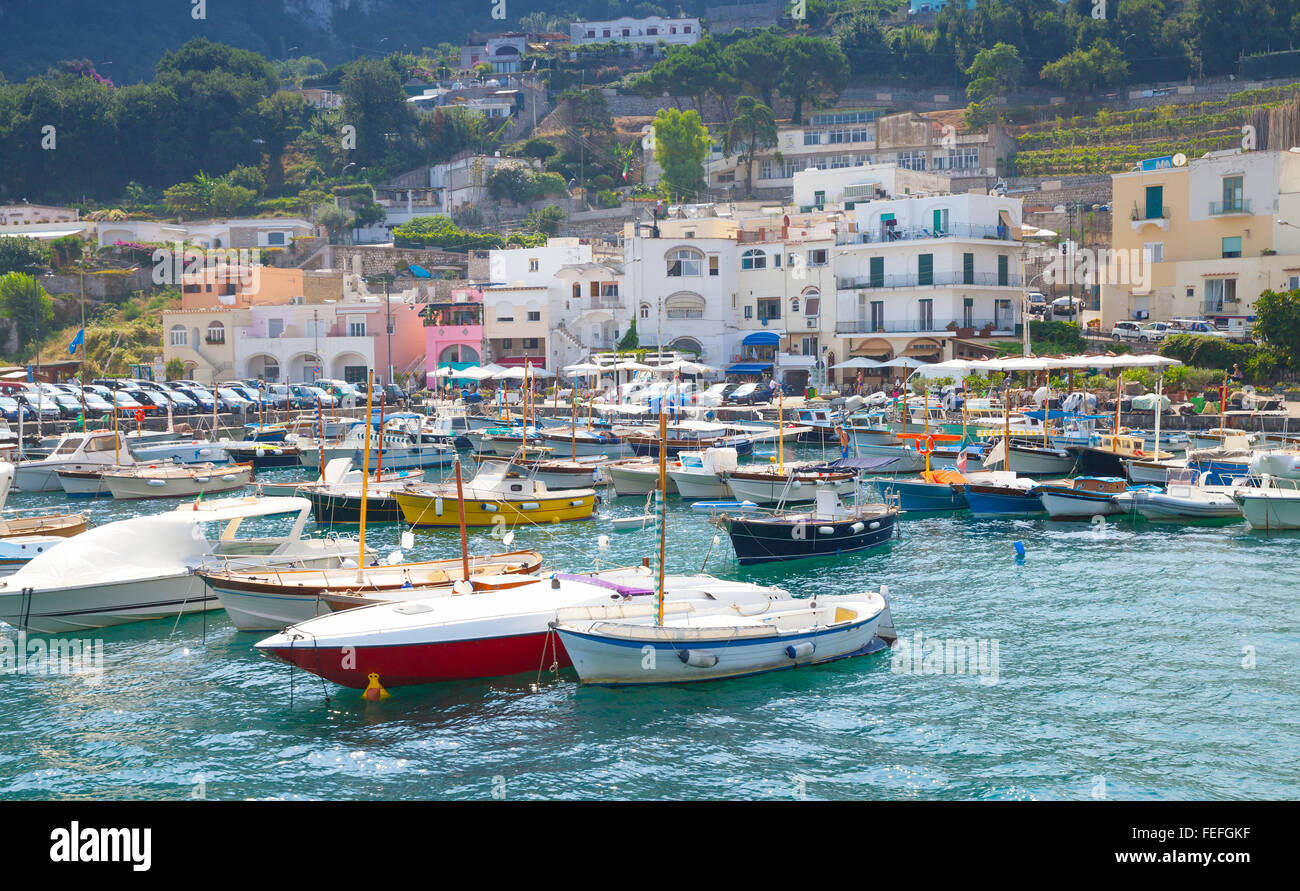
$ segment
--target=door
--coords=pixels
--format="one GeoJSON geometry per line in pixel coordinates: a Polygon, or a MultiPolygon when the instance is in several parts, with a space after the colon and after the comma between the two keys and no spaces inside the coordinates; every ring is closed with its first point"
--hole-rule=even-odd
{"type": "Polygon", "coordinates": [[[875,288],[879,288],[884,287],[885,282],[884,277],[884,257],[872,257],[870,260],[870,287],[875,288]]]}
{"type": "Polygon", "coordinates": [[[1146,208],[1145,219],[1158,219],[1162,217],[1163,213],[1163,186],[1150,186],[1145,189],[1146,203],[1146,208]]]}

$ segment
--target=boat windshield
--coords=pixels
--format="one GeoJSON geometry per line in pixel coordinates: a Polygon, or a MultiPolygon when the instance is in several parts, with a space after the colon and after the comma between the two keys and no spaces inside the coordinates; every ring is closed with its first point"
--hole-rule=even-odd
{"type": "Polygon", "coordinates": [[[60,443],[53,454],[57,456],[60,455],[69,455],[75,453],[84,439],[80,436],[72,436],[65,439],[60,443]]]}

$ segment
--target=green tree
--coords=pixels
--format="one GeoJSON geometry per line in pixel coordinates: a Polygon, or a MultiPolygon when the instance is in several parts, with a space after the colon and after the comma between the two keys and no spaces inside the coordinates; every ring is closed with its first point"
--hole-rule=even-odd
{"type": "Polygon", "coordinates": [[[1086,50],[1076,49],[1056,61],[1044,66],[1040,73],[1041,78],[1056,84],[1072,96],[1083,96],[1100,89],[1118,86],[1127,78],[1127,65],[1118,49],[1105,40],[1099,40],[1086,50]]]}
{"type": "Polygon", "coordinates": [[[620,351],[630,351],[638,349],[639,343],[639,339],[635,316],[632,317],[628,331],[619,339],[616,345],[616,349],[620,351]]]}
{"type": "Polygon", "coordinates": [[[562,208],[552,203],[544,207],[530,211],[526,218],[526,223],[533,231],[543,233],[547,235],[555,235],[558,231],[560,226],[565,220],[566,214],[562,208]]]}
{"type": "Polygon", "coordinates": [[[185,374],[185,370],[184,363],[178,358],[174,357],[167,362],[165,366],[165,376],[168,381],[172,381],[182,379],[185,374]]]}
{"type": "Polygon", "coordinates": [[[824,96],[837,96],[848,83],[849,66],[844,54],[836,43],[825,39],[802,36],[787,38],[782,47],[783,68],[777,82],[780,93],[792,102],[792,121],[797,124],[803,122],[803,106],[806,100],[816,104],[824,96]]]}
{"type": "Polygon", "coordinates": [[[36,239],[24,236],[11,236],[9,237],[0,237],[0,274],[15,272],[31,274],[44,269],[47,263],[47,252],[36,239]]]}
{"type": "Polygon", "coordinates": [[[355,127],[356,149],[351,159],[361,166],[378,164],[395,152],[402,142],[414,129],[416,120],[403,91],[400,78],[392,66],[383,60],[365,58],[350,65],[341,85],[343,97],[341,125],[355,127]]]}
{"type": "Polygon", "coordinates": [[[34,276],[19,272],[10,272],[0,277],[0,309],[7,318],[11,319],[16,327],[19,344],[37,348],[37,337],[40,332],[48,333],[54,318],[53,300],[34,276]]]}
{"type": "Polygon", "coordinates": [[[726,154],[736,156],[744,165],[746,177],[747,194],[752,193],[752,180],[753,164],[758,153],[762,150],[777,144],[777,130],[772,110],[753,97],[743,96],[737,101],[735,113],[728,126],[723,139],[723,149],[726,154]]]}
{"type": "Polygon", "coordinates": [[[708,132],[696,110],[659,109],[654,119],[655,159],[663,171],[663,183],[674,198],[694,199],[706,189],[703,176],[703,163],[708,154],[710,145],[708,132]]]}
{"type": "Polygon", "coordinates": [[[1253,331],[1257,337],[1274,347],[1293,368],[1300,363],[1300,289],[1281,292],[1266,289],[1255,302],[1256,320],[1253,331]]]}
{"type": "Polygon", "coordinates": [[[251,206],[256,197],[256,193],[252,189],[230,184],[224,181],[214,183],[211,195],[211,211],[220,216],[230,216],[235,215],[251,206]]]}
{"type": "Polygon", "coordinates": [[[727,48],[724,57],[737,81],[758,93],[765,105],[772,107],[776,91],[785,66],[785,38],[774,31],[768,30],[737,41],[727,48]]]}
{"type": "Polygon", "coordinates": [[[967,96],[972,102],[981,103],[992,97],[1005,97],[1011,93],[1024,74],[1024,65],[1015,46],[1000,42],[989,48],[981,49],[965,72],[971,79],[967,87],[967,96]]]}
{"type": "Polygon", "coordinates": [[[60,270],[65,270],[80,260],[84,250],[84,244],[80,237],[75,235],[69,235],[53,240],[50,245],[51,262],[60,270]]]}

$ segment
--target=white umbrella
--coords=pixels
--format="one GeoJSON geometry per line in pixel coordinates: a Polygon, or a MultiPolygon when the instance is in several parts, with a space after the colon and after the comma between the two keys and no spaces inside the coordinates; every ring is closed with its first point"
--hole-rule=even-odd
{"type": "Polygon", "coordinates": [[[860,369],[885,367],[885,363],[880,362],[863,357],[856,357],[832,366],[833,369],[848,368],[862,368],[860,369]]]}
{"type": "Polygon", "coordinates": [[[651,366],[636,362],[632,360],[625,360],[614,365],[608,367],[612,370],[627,371],[654,371],[655,369],[651,366]]]}
{"type": "Polygon", "coordinates": [[[963,376],[972,370],[973,360],[952,359],[941,362],[928,364],[918,369],[917,373],[923,376],[946,376],[949,372],[963,376]]]}
{"type": "Polygon", "coordinates": [[[493,372],[487,367],[470,367],[456,373],[456,377],[480,381],[487,380],[493,376],[493,372]]]}
{"type": "Polygon", "coordinates": [[[885,367],[920,368],[934,363],[923,362],[910,357],[900,356],[892,359],[882,361],[878,364],[885,367]]]}
{"type": "Polygon", "coordinates": [[[592,363],[579,363],[573,365],[565,366],[563,371],[572,377],[587,376],[597,374],[603,369],[592,363]]]}

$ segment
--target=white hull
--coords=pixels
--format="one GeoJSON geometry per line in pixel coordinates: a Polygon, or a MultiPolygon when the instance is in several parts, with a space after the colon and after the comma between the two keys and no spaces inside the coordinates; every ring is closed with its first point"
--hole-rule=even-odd
{"type": "Polygon", "coordinates": [[[1242,513],[1253,528],[1265,530],[1283,530],[1300,529],[1300,491],[1263,489],[1258,491],[1245,491],[1238,494],[1238,501],[1242,513]]]}
{"type": "Polygon", "coordinates": [[[1163,485],[1167,483],[1170,470],[1182,470],[1186,468],[1186,461],[1182,460],[1167,462],[1160,462],[1144,461],[1137,459],[1127,459],[1125,463],[1129,480],[1135,483],[1163,485]]]}
{"type": "Polygon", "coordinates": [[[229,460],[225,448],[218,444],[206,442],[164,442],[160,443],[129,447],[136,463],[143,464],[155,463],[159,464],[180,463],[184,464],[223,463],[229,460]]]}
{"type": "Polygon", "coordinates": [[[56,634],[81,632],[144,620],[162,618],[220,608],[218,600],[207,591],[198,576],[186,573],[150,579],[40,591],[28,598],[19,591],[0,593],[0,620],[32,632],[56,634]]]}
{"type": "Polygon", "coordinates": [[[111,495],[110,491],[100,475],[88,478],[59,476],[59,481],[61,487],[69,497],[96,497],[102,495],[111,495]]]}
{"type": "MultiPolygon", "coordinates": [[[[633,454],[631,448],[624,442],[604,443],[593,441],[588,441],[578,438],[576,442],[576,456],[605,456],[611,458],[629,457],[633,454]]],[[[551,454],[560,458],[571,457],[575,454],[573,441],[562,434],[555,435],[547,435],[543,437],[542,444],[551,449],[551,454]]]]}
{"type": "Polygon", "coordinates": [[[7,576],[17,571],[32,558],[69,539],[64,537],[32,535],[0,538],[0,577],[7,576]]]}
{"type": "Polygon", "coordinates": [[[1100,515],[1110,515],[1122,512],[1121,508],[1108,499],[1100,500],[1043,492],[1040,497],[1044,507],[1052,518],[1089,518],[1100,515]]]}
{"type": "MultiPolygon", "coordinates": [[[[111,461],[107,463],[89,463],[82,461],[60,461],[48,460],[37,462],[26,462],[15,465],[14,489],[24,492],[61,491],[62,487],[58,474],[58,470],[85,471],[105,469],[112,466],[111,461]]],[[[124,451],[122,457],[127,458],[127,454],[124,451]]]]}
{"type": "MultiPolygon", "coordinates": [[[[643,496],[657,489],[659,484],[659,476],[657,465],[619,465],[614,464],[603,467],[604,472],[612,482],[617,496],[643,496]]],[[[669,493],[677,492],[676,485],[669,476],[667,488],[669,493]]]]}
{"type": "Polygon", "coordinates": [[[114,498],[120,500],[181,497],[190,497],[213,494],[241,489],[251,482],[251,473],[244,467],[213,468],[211,472],[188,476],[158,478],[106,476],[105,481],[114,498]]]}
{"type": "Polygon", "coordinates": [[[854,480],[850,479],[830,484],[822,484],[798,481],[787,486],[787,477],[777,477],[758,480],[729,477],[727,481],[735,500],[749,501],[758,504],[774,504],[784,499],[786,504],[808,503],[814,501],[819,490],[829,486],[841,497],[854,493],[854,480]]]}
{"type": "MultiPolygon", "coordinates": [[[[588,627],[586,623],[562,624],[556,629],[583,683],[614,685],[648,685],[720,680],[827,662],[884,648],[884,641],[877,641],[878,632],[894,636],[888,608],[881,596],[845,595],[815,598],[821,604],[839,605],[855,618],[837,624],[816,624],[810,620],[811,608],[774,611],[770,616],[747,614],[739,610],[678,620],[666,614],[665,625],[656,627],[640,616],[636,621],[596,621],[588,627]]],[[[803,601],[773,606],[804,607],[803,601]]],[[[615,610],[627,613],[627,606],[615,610]]]]}
{"type": "Polygon", "coordinates": [[[705,499],[727,499],[732,497],[732,491],[728,483],[716,473],[695,471],[669,470],[668,475],[675,485],[682,498],[690,500],[705,499]]]}
{"type": "MultiPolygon", "coordinates": [[[[1075,466],[1075,459],[1067,454],[1062,456],[1033,452],[1025,452],[1013,447],[1010,459],[1010,469],[1019,475],[1042,476],[1061,476],[1071,473],[1075,466]]],[[[997,469],[1008,469],[1004,467],[997,469]]]]}

